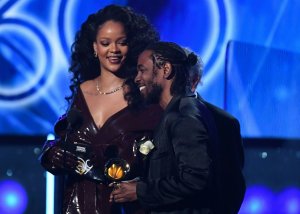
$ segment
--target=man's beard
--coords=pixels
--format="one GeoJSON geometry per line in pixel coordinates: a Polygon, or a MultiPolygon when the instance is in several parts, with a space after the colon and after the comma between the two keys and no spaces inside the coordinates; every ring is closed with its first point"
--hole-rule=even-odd
{"type": "Polygon", "coordinates": [[[145,100],[147,104],[157,104],[161,101],[160,100],[162,93],[162,87],[159,85],[155,83],[153,85],[152,83],[152,88],[150,92],[146,95],[145,100]]]}

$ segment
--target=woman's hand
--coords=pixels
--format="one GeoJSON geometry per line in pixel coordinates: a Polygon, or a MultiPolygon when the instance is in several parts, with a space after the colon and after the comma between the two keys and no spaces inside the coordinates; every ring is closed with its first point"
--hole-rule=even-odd
{"type": "Polygon", "coordinates": [[[75,155],[70,152],[63,149],[58,146],[53,146],[48,152],[47,157],[50,162],[52,168],[61,169],[69,171],[73,171],[75,170],[77,165],[78,165],[78,159],[75,155]]]}

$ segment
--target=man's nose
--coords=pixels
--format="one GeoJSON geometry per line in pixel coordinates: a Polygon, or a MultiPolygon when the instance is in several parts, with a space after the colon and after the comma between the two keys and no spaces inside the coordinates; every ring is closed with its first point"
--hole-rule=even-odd
{"type": "Polygon", "coordinates": [[[134,80],[136,84],[137,82],[137,85],[140,81],[140,72],[138,72],[134,80]]]}

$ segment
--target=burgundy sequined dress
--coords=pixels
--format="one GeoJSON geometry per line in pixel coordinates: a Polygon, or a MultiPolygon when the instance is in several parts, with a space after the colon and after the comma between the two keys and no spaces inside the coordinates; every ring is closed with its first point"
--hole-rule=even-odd
{"type": "MultiPolygon", "coordinates": [[[[117,156],[127,161],[130,165],[130,171],[128,179],[132,179],[143,175],[143,159],[139,154],[135,156],[133,150],[133,145],[134,141],[145,137],[151,138],[153,131],[160,119],[162,112],[159,106],[150,106],[141,110],[132,110],[127,106],[110,117],[101,128],[97,127],[89,110],[81,89],[79,89],[72,105],[72,108],[76,108],[82,113],[83,120],[79,128],[68,134],[67,144],[79,144],[84,146],[97,157],[97,168],[102,174],[105,163],[113,156],[117,156]]],[[[116,204],[108,202],[111,188],[101,182],[94,181],[84,176],[78,175],[74,173],[65,175],[65,182],[63,208],[63,213],[74,214],[96,214],[122,213],[116,204]]],[[[57,123],[55,129],[58,132],[62,129],[61,133],[56,133],[61,136],[53,141],[47,141],[44,147],[41,157],[41,162],[45,169],[55,175],[60,175],[66,173],[52,166],[51,161],[51,157],[47,157],[47,152],[51,147],[63,145],[65,136],[64,131],[67,121],[66,117],[62,116],[57,123]]],[[[123,204],[122,205],[123,213],[143,213],[137,201],[123,204]]]]}

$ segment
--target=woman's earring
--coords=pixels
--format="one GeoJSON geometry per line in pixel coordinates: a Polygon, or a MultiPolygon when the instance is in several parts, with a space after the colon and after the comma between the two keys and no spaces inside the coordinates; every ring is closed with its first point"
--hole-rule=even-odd
{"type": "Polygon", "coordinates": [[[97,55],[97,51],[94,51],[94,57],[97,58],[98,54],[97,55]]]}

